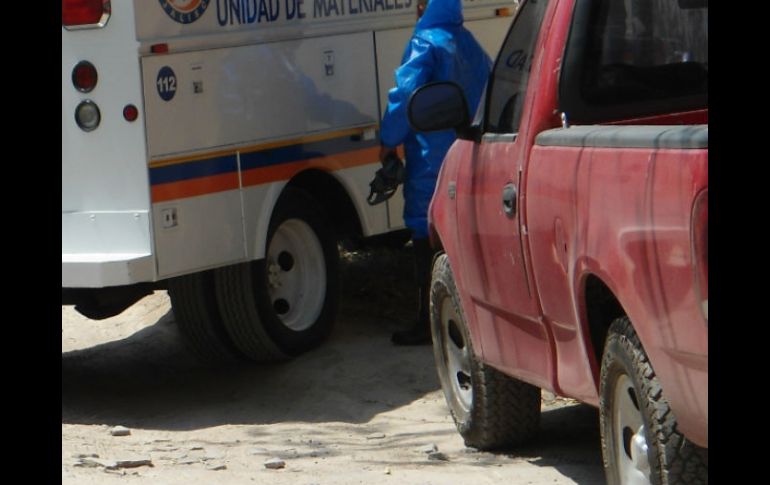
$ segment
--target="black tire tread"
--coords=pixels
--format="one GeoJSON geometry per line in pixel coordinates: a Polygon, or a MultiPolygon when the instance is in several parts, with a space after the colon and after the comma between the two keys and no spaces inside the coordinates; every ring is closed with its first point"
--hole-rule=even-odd
{"type": "Polygon", "coordinates": [[[217,275],[216,293],[222,312],[224,325],[230,335],[236,347],[251,360],[258,362],[271,362],[287,360],[289,356],[276,345],[261,324],[253,324],[261,321],[256,308],[244,289],[251,288],[257,283],[252,281],[251,269],[249,263],[245,263],[216,269],[217,275]]]}
{"type": "Polygon", "coordinates": [[[465,438],[466,444],[482,450],[489,450],[523,445],[532,439],[538,431],[540,417],[541,397],[540,389],[527,383],[512,378],[491,367],[477,362],[474,377],[479,383],[479,405],[474,407],[473,419],[477,425],[465,438]]]}
{"type": "Polygon", "coordinates": [[[460,317],[467,344],[471,346],[473,401],[469,418],[465,422],[457,415],[450,404],[450,411],[459,432],[467,445],[482,450],[492,450],[520,446],[531,440],[538,431],[541,411],[541,396],[539,388],[506,375],[498,370],[480,362],[473,351],[465,316],[447,254],[442,254],[435,260],[433,272],[433,282],[431,290],[431,318],[435,321],[439,320],[438,310],[434,306],[434,301],[439,301],[441,292],[447,291],[457,313],[460,317]]]}
{"type": "MultiPolygon", "coordinates": [[[[691,442],[677,430],[676,418],[670,408],[654,371],[629,318],[625,316],[617,319],[611,324],[602,361],[601,382],[601,390],[609,385],[610,374],[608,370],[612,364],[616,349],[620,349],[631,359],[636,381],[642,385],[643,401],[650,423],[651,429],[647,431],[648,446],[655,448],[659,460],[650,464],[652,469],[652,483],[656,485],[708,485],[708,450],[700,447],[691,442]]],[[[602,444],[606,467],[608,460],[607,445],[603,435],[602,444]]],[[[600,417],[602,430],[609,425],[605,422],[608,412],[602,412],[600,417]]],[[[604,392],[601,392],[600,406],[603,411],[608,407],[605,403],[604,392]]],[[[611,478],[608,472],[608,483],[611,478]]]]}
{"type": "Polygon", "coordinates": [[[237,348],[224,328],[214,292],[213,283],[213,275],[209,272],[186,275],[170,279],[168,283],[168,293],[171,300],[175,320],[185,343],[189,350],[201,360],[207,363],[219,365],[232,364],[243,361],[243,355],[237,348]]]}

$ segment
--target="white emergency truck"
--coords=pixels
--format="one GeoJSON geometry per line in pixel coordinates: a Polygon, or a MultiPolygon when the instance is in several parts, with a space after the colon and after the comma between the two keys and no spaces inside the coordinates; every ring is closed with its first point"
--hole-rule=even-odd
{"type": "MultiPolygon", "coordinates": [[[[62,304],[74,304],[83,315],[97,319],[115,315],[155,289],[167,287],[182,335],[195,353],[207,359],[268,361],[288,358],[314,347],[328,335],[335,316],[338,294],[338,243],[343,237],[365,239],[404,230],[401,195],[373,207],[365,203],[371,179],[378,168],[378,125],[401,55],[416,22],[414,0],[62,0],[62,304]]],[[[464,0],[465,23],[493,58],[509,26],[515,0],[464,0]]]]}

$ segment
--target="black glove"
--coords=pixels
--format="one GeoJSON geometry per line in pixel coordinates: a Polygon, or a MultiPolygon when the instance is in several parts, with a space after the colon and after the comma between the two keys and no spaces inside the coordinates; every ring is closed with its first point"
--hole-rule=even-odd
{"type": "Polygon", "coordinates": [[[374,178],[370,183],[370,193],[366,200],[370,205],[376,205],[390,198],[396,191],[399,184],[403,183],[405,169],[403,163],[394,152],[388,154],[383,162],[383,167],[376,172],[374,178]]]}

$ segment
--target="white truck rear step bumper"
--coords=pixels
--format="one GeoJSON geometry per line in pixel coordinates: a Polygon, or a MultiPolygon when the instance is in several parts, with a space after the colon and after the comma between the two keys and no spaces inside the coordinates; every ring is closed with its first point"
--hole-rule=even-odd
{"type": "Polygon", "coordinates": [[[104,253],[68,254],[62,253],[62,288],[82,288],[86,287],[97,288],[101,287],[125,285],[142,282],[149,282],[154,280],[154,259],[151,254],[121,253],[104,253]]]}

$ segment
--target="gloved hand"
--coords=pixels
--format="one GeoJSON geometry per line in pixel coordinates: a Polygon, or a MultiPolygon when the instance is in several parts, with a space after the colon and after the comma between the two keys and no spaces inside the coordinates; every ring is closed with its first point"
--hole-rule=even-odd
{"type": "Polygon", "coordinates": [[[398,185],[403,182],[405,169],[403,163],[398,157],[395,149],[386,150],[384,146],[381,150],[381,162],[383,167],[376,172],[374,178],[370,183],[370,193],[366,200],[371,206],[376,205],[390,198],[396,192],[398,185]]]}

